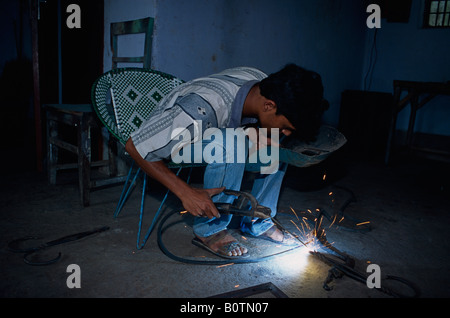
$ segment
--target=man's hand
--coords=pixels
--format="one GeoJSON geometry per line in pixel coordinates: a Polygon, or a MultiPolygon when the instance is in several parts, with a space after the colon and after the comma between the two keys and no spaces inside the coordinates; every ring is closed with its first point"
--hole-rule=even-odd
{"type": "Polygon", "coordinates": [[[210,219],[214,217],[221,217],[216,207],[212,201],[211,197],[222,192],[226,188],[224,187],[221,188],[205,189],[200,189],[192,188],[180,198],[184,207],[188,212],[194,216],[207,217],[210,219]]]}
{"type": "MultiPolygon", "coordinates": [[[[266,147],[272,146],[275,147],[280,147],[280,146],[279,142],[276,142],[272,140],[270,136],[267,135],[267,130],[263,129],[261,130],[258,128],[254,128],[252,127],[250,131],[247,131],[248,138],[252,142],[252,146],[249,150],[249,157],[251,156],[257,151],[266,147]]],[[[289,132],[285,130],[281,130],[281,133],[285,135],[289,135],[290,133],[289,132]]]]}
{"type": "Polygon", "coordinates": [[[226,187],[209,189],[194,189],[176,175],[169,169],[167,167],[163,161],[149,162],[143,159],[136,149],[131,138],[127,141],[125,148],[128,153],[145,172],[151,177],[158,181],[165,186],[181,200],[185,209],[194,216],[199,216],[211,218],[220,216],[218,211],[211,199],[212,196],[221,193],[226,187]]]}

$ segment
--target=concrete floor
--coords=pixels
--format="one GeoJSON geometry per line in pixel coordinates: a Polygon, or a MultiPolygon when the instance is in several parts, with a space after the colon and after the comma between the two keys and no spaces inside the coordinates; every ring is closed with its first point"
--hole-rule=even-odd
{"type": "MultiPolygon", "coordinates": [[[[48,185],[45,175],[24,169],[15,171],[3,165],[0,200],[0,297],[51,297],[77,297],[201,298],[239,290],[264,283],[272,283],[290,298],[385,298],[390,296],[346,276],[331,282],[332,290],[327,292],[322,286],[330,267],[303,248],[258,263],[218,265],[197,265],[175,261],[163,253],[157,243],[157,232],[153,232],[145,248],[136,250],[136,240],[140,199],[138,187],[127,203],[119,218],[112,217],[121,189],[119,185],[91,192],[91,206],[84,208],[80,205],[75,172],[61,172],[57,186],[48,185]],[[8,241],[30,235],[41,237],[35,244],[50,241],[64,236],[97,228],[109,225],[109,230],[77,241],[51,248],[39,255],[39,259],[50,258],[62,253],[60,261],[48,266],[31,266],[23,262],[22,255],[10,252],[7,248],[8,241]],[[66,270],[71,263],[80,266],[81,288],[68,288],[67,281],[70,274],[66,270]]],[[[301,217],[319,208],[333,214],[353,195],[355,199],[344,210],[345,219],[340,224],[324,219],[322,225],[326,231],[328,240],[336,248],[352,256],[356,261],[356,268],[364,273],[369,262],[379,265],[383,279],[386,275],[400,276],[415,283],[425,298],[445,298],[450,296],[450,235],[449,182],[450,172],[448,164],[414,158],[395,160],[388,168],[379,161],[351,160],[345,156],[334,157],[313,169],[289,168],[281,193],[279,220],[296,234],[301,226],[292,209],[301,217]],[[359,222],[369,221],[370,231],[357,231],[364,226],[355,226],[359,222]]],[[[167,249],[178,256],[195,260],[217,260],[191,243],[192,234],[189,217],[175,214],[165,223],[170,225],[164,233],[163,241],[167,249]]],[[[162,195],[162,189],[152,184],[146,203],[145,225],[149,224],[162,195]]],[[[269,242],[247,238],[246,242],[255,256],[281,251],[279,247],[269,242]]],[[[381,285],[412,296],[412,291],[402,285],[382,279],[381,285]]],[[[183,210],[176,198],[170,197],[164,214],[183,210]]],[[[266,292],[260,297],[272,297],[274,293],[266,292]]],[[[195,177],[194,184],[201,178],[195,177]]]]}

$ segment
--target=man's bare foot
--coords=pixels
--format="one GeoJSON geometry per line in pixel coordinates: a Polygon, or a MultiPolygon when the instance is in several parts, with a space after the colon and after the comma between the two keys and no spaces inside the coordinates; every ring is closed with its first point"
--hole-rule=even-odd
{"type": "Polygon", "coordinates": [[[284,235],[283,233],[277,226],[273,225],[271,228],[261,235],[264,236],[265,236],[273,240],[274,241],[282,243],[284,239],[284,235]]]}
{"type": "Polygon", "coordinates": [[[296,240],[289,234],[285,233],[285,232],[280,230],[275,224],[271,228],[262,234],[261,235],[262,237],[272,241],[272,242],[285,244],[288,245],[293,245],[297,244],[296,240]]]}
{"type": "Polygon", "coordinates": [[[247,253],[248,249],[244,246],[239,243],[231,234],[230,235],[226,229],[222,231],[217,233],[213,235],[206,237],[197,237],[201,242],[213,252],[220,255],[233,257],[236,256],[241,256],[247,253]]]}

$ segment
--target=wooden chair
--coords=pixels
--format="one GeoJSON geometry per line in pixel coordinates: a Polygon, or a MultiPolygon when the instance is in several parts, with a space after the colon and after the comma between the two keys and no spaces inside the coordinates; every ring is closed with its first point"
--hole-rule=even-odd
{"type": "Polygon", "coordinates": [[[153,17],[129,21],[111,23],[110,32],[110,36],[112,55],[112,69],[118,68],[118,63],[142,63],[143,68],[151,68],[151,59],[152,47],[153,31],[154,21],[153,17]],[[134,57],[122,57],[118,56],[118,40],[120,36],[129,35],[132,34],[144,34],[144,51],[142,56],[134,57]]]}
{"type": "MultiPolygon", "coordinates": [[[[91,104],[65,104],[61,102],[56,104],[44,104],[43,107],[46,113],[47,129],[47,166],[49,183],[55,184],[57,171],[63,169],[69,169],[78,168],[79,188],[81,202],[85,207],[90,205],[90,190],[107,185],[119,183],[126,180],[126,176],[117,176],[116,153],[115,139],[109,138],[106,144],[108,148],[108,160],[92,161],[92,134],[98,125],[98,119],[94,112],[91,104]],[[75,144],[62,139],[61,124],[74,127],[77,136],[75,144]],[[76,163],[60,163],[58,159],[59,148],[75,153],[78,159],[76,163]],[[91,167],[108,167],[108,177],[100,180],[92,180],[91,175],[91,167]]],[[[147,68],[151,67],[151,54],[154,18],[146,18],[130,21],[111,23],[111,37],[112,65],[115,69],[118,63],[142,63],[143,67],[147,68]],[[143,55],[139,57],[118,57],[118,37],[122,35],[143,33],[145,37],[145,42],[143,55]]]]}
{"type": "Polygon", "coordinates": [[[45,104],[43,106],[46,112],[47,128],[47,165],[48,177],[50,184],[56,184],[56,179],[57,171],[65,169],[73,169],[78,168],[78,179],[81,204],[88,207],[90,203],[90,191],[95,188],[123,181],[125,177],[116,177],[117,171],[113,147],[109,143],[108,152],[108,159],[104,160],[92,161],[92,136],[94,129],[99,127],[97,119],[90,104],[45,104]],[[61,163],[58,161],[60,148],[73,153],[79,158],[76,163],[61,163]],[[61,137],[61,131],[62,125],[73,127],[76,131],[76,140],[75,144],[66,140],[61,137]],[[109,178],[94,180],[91,176],[91,167],[108,167],[109,178]]]}

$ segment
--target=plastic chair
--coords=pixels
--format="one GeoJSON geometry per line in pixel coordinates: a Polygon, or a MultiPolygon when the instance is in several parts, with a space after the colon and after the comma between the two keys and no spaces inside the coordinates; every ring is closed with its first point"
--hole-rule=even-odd
{"type": "MultiPolygon", "coordinates": [[[[151,116],[153,110],[162,98],[177,86],[183,83],[183,81],[171,75],[150,69],[132,68],[119,68],[105,73],[94,82],[92,89],[92,103],[95,111],[100,119],[110,132],[114,136],[124,145],[132,133],[139,128],[142,123],[151,116]],[[107,103],[110,98],[112,103],[107,103]]],[[[145,236],[141,243],[141,233],[144,209],[145,194],[147,183],[147,175],[139,168],[134,173],[134,161],[131,166],[113,217],[118,217],[139,175],[143,174],[143,186],[142,190],[139,225],[137,239],[137,249],[143,249],[156,223],[169,192],[167,191],[145,236]]],[[[193,167],[198,165],[178,165],[170,162],[169,168],[177,168],[177,176],[183,167],[191,167],[187,181],[188,182],[193,167]]]]}

